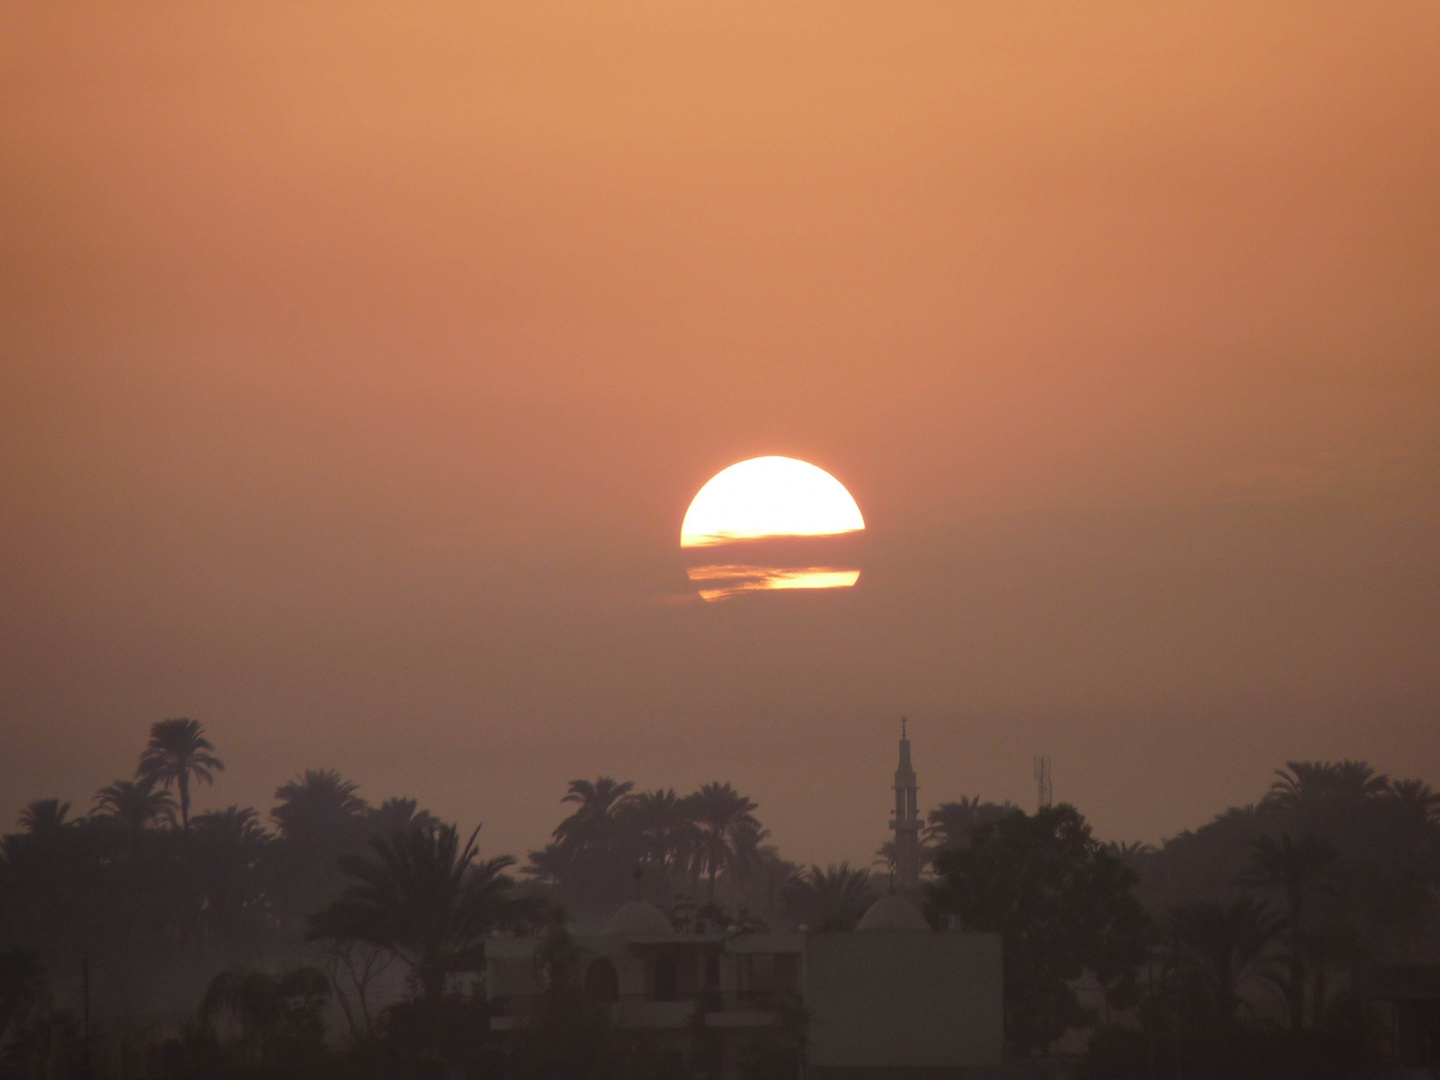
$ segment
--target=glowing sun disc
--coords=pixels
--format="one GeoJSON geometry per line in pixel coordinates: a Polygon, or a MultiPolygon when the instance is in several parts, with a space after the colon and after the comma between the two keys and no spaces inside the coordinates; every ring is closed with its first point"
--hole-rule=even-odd
{"type": "Polygon", "coordinates": [[[778,536],[823,536],[864,530],[865,524],[857,504],[843,485],[827,472],[802,460],[770,455],[741,462],[718,473],[701,488],[692,501],[681,526],[681,547],[707,546],[736,540],[778,536]]]}

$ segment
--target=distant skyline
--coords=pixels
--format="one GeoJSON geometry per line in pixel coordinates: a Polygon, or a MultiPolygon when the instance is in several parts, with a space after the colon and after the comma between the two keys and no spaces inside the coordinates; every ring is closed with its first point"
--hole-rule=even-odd
{"type": "Polygon", "coordinates": [[[1033,754],[1052,756],[1056,799],[1077,804],[1104,839],[1155,841],[1257,797],[1285,760],[1363,758],[1385,772],[1440,781],[1440,173],[1440,10],[1417,5],[1182,6],[858,5],[841,13],[742,3],[711,9],[346,5],[261,5],[237,9],[31,5],[10,12],[0,42],[0,345],[0,823],[43,795],[77,802],[132,769],[151,722],[180,715],[201,720],[228,768],[195,806],[256,805],[304,768],[338,768],[371,800],[404,794],[522,858],[558,821],[566,782],[606,774],[655,788],[728,780],[754,800],[787,858],[865,862],[885,838],[898,716],[909,715],[922,808],[967,795],[1034,806],[1033,754]],[[700,602],[677,541],[689,500],[721,468],[762,454],[797,457],[839,477],[865,515],[855,588],[700,602]]]}

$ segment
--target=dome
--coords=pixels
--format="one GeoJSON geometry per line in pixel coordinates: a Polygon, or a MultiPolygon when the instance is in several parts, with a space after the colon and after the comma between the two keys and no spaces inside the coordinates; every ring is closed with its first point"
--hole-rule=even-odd
{"type": "Polygon", "coordinates": [[[617,910],[606,925],[605,932],[612,935],[630,937],[673,935],[675,931],[670,921],[660,909],[646,901],[637,899],[626,903],[617,910]]]}
{"type": "Polygon", "coordinates": [[[871,905],[855,927],[857,931],[885,930],[926,931],[931,929],[918,907],[910,901],[896,894],[889,894],[871,905]]]}

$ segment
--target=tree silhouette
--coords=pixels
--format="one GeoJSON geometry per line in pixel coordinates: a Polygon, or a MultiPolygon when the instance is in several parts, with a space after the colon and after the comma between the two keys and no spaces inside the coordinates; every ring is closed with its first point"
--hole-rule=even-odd
{"type": "Polygon", "coordinates": [[[1287,762],[1286,769],[1276,770],[1276,776],[1262,804],[1294,813],[1305,813],[1336,800],[1357,801],[1386,792],[1390,786],[1388,778],[1364,762],[1347,760],[1336,763],[1324,762],[1287,762]]]}
{"type": "Polygon", "coordinates": [[[585,780],[572,780],[561,802],[578,804],[577,809],[557,826],[553,834],[556,841],[604,848],[612,840],[617,816],[630,800],[634,784],[603,776],[592,782],[585,780]]]}
{"type": "Polygon", "coordinates": [[[287,1051],[320,1047],[324,1034],[322,1010],[330,995],[329,981],[324,973],[314,967],[303,967],[276,975],[255,971],[226,971],[216,975],[207,988],[200,1005],[199,1020],[201,1029],[216,1035],[217,1020],[223,1015],[231,1016],[240,1026],[239,1044],[246,1062],[253,1065],[270,1063],[287,1051]]]}
{"type": "Polygon", "coordinates": [[[851,867],[846,861],[824,867],[813,865],[793,882],[786,891],[786,903],[796,915],[806,920],[810,929],[821,931],[843,931],[852,930],[866,909],[879,897],[868,869],[851,867]]]}
{"type": "Polygon", "coordinates": [[[22,812],[19,818],[19,824],[32,837],[43,838],[75,824],[66,819],[72,804],[55,798],[35,800],[29,803],[22,812]]]}
{"type": "Polygon", "coordinates": [[[1171,918],[1182,960],[1187,960],[1198,972],[1213,1003],[1217,1017],[1224,1024],[1233,1024],[1237,1019],[1242,989],[1252,981],[1267,980],[1278,982],[1277,958],[1270,952],[1284,925],[1284,918],[1249,897],[1239,897],[1226,904],[1213,901],[1200,901],[1175,909],[1171,918]]]}
{"type": "Polygon", "coordinates": [[[1138,860],[1153,854],[1157,851],[1154,845],[1143,842],[1122,842],[1112,841],[1105,844],[1106,850],[1119,861],[1128,865],[1132,865],[1138,860]]]}
{"type": "Polygon", "coordinates": [[[29,949],[18,948],[0,952],[0,1045],[4,1045],[12,1023],[18,1027],[46,1001],[48,995],[44,967],[38,953],[29,949]]]}
{"type": "Polygon", "coordinates": [[[1303,1028],[1305,991],[1302,937],[1304,912],[1307,899],[1314,890],[1331,887],[1337,852],[1328,842],[1318,837],[1307,835],[1297,842],[1284,832],[1278,841],[1270,836],[1257,837],[1251,844],[1249,863],[1238,879],[1239,884],[1279,892],[1285,904],[1288,936],[1290,973],[1287,989],[1287,999],[1292,1030],[1303,1028]]]}
{"type": "Polygon", "coordinates": [[[376,834],[386,834],[405,831],[414,828],[426,829],[436,827],[441,824],[430,812],[419,810],[417,799],[392,797],[369,811],[366,824],[376,834]]]}
{"type": "Polygon", "coordinates": [[[708,877],[708,903],[715,904],[717,875],[722,870],[741,876],[758,861],[758,848],[766,834],[753,812],[759,805],[742,795],[728,783],[709,782],[686,799],[687,809],[698,831],[697,846],[697,866],[708,877]]]}
{"type": "Polygon", "coordinates": [[[182,829],[189,830],[190,786],[192,778],[207,784],[214,783],[214,773],[224,769],[224,765],[212,752],[214,747],[204,735],[202,726],[197,720],[180,718],[160,721],[152,725],[149,742],[141,757],[136,773],[137,779],[168,790],[173,784],[178,790],[182,829]]]}
{"type": "Polygon", "coordinates": [[[567,845],[549,844],[545,848],[529,852],[529,862],[523,871],[540,883],[559,887],[564,885],[573,871],[576,861],[574,848],[567,845]]]}
{"type": "Polygon", "coordinates": [[[345,779],[335,770],[306,769],[301,776],[280,786],[274,794],[279,803],[270,813],[284,837],[305,839],[318,838],[337,829],[344,829],[368,809],[365,801],[355,794],[358,785],[345,779]]]}
{"type": "Polygon", "coordinates": [[[931,810],[927,816],[925,839],[929,845],[936,849],[951,850],[968,846],[971,836],[979,826],[997,820],[1016,808],[1008,802],[1001,804],[983,801],[978,797],[963,797],[957,802],[946,802],[931,810]]]}
{"type": "Polygon", "coordinates": [[[1407,817],[1417,824],[1433,824],[1440,820],[1440,793],[1435,792],[1429,785],[1418,779],[1392,781],[1385,796],[1407,817]]]}
{"type": "Polygon", "coordinates": [[[157,824],[174,824],[177,807],[175,800],[168,791],[154,789],[154,780],[143,779],[136,781],[118,780],[97,792],[95,815],[112,819],[121,824],[129,834],[136,835],[157,824]]]}
{"type": "Polygon", "coordinates": [[[1005,1033],[1014,1048],[1022,1053],[1045,1049],[1069,1027],[1094,1022],[1075,994],[1072,984],[1087,970],[1096,974],[1110,995],[1132,987],[1134,970],[1145,955],[1146,918],[1132,891],[1136,874],[1112,857],[1093,837],[1083,817],[1071,805],[1059,804],[1030,815],[1018,809],[977,828],[968,847],[940,852],[935,861],[940,880],[927,889],[937,909],[957,915],[969,929],[999,932],[1003,937],[1005,1033]]]}
{"type": "Polygon", "coordinates": [[[339,898],[311,917],[307,938],[367,942],[390,950],[408,966],[427,1000],[435,1002],[443,995],[446,974],[452,971],[473,968],[482,958],[483,938],[492,928],[528,924],[539,915],[539,905],[533,900],[512,896],[514,880],[503,872],[515,862],[509,855],[478,861],[477,828],[463,847],[453,824],[431,829],[415,829],[372,839],[373,859],[349,854],[341,857],[342,868],[354,880],[339,898]]]}
{"type": "Polygon", "coordinates": [[[1308,962],[1313,977],[1311,1009],[1313,1027],[1323,1026],[1328,998],[1327,986],[1329,973],[1336,968],[1352,963],[1361,956],[1360,939],[1354,928],[1343,921],[1330,920],[1321,924],[1306,927],[1300,935],[1299,944],[1308,962]]]}
{"type": "Polygon", "coordinates": [[[689,815],[686,802],[671,788],[644,792],[630,796],[617,815],[622,829],[634,835],[640,859],[655,863],[667,869],[673,864],[685,861],[693,854],[698,837],[694,824],[689,815]]]}
{"type": "Polygon", "coordinates": [[[270,839],[260,822],[257,812],[252,808],[232,805],[224,809],[209,811],[196,815],[192,822],[197,838],[210,843],[231,847],[244,847],[248,845],[262,845],[270,839]]]}

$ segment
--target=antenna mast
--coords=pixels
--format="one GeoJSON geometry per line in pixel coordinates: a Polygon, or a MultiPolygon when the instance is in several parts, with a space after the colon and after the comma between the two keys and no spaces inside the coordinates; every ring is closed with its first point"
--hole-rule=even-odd
{"type": "Polygon", "coordinates": [[[1051,768],[1051,761],[1049,755],[1036,755],[1033,762],[1033,774],[1037,783],[1038,809],[1042,810],[1050,806],[1053,800],[1053,780],[1051,768]]]}

